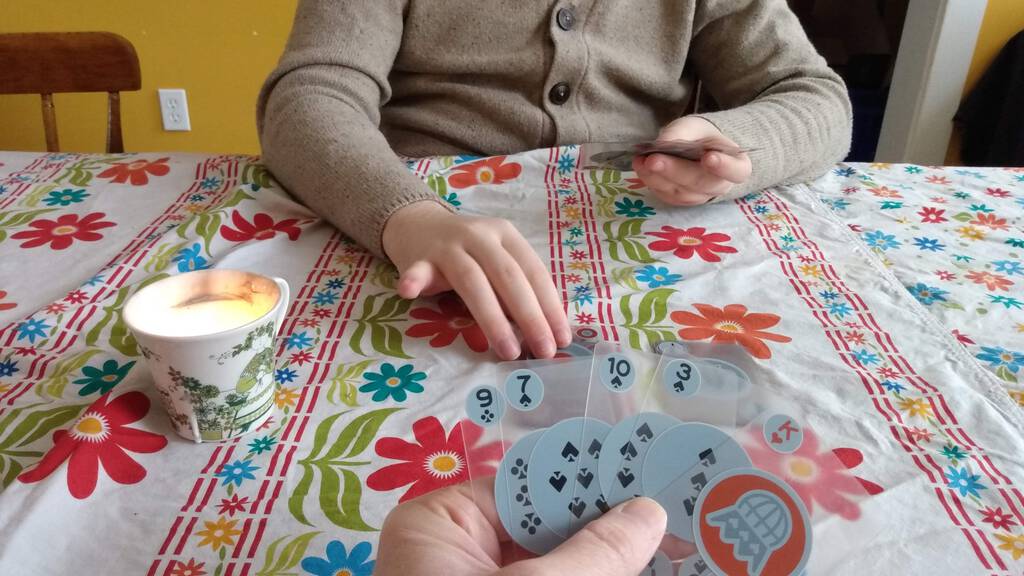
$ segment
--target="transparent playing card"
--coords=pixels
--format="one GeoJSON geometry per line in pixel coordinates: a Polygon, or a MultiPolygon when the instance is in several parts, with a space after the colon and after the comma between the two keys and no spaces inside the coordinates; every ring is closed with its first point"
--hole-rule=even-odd
{"type": "MultiPolygon", "coordinates": [[[[501,423],[503,437],[511,447],[500,468],[494,496],[503,524],[516,542],[527,551],[537,554],[548,552],[567,537],[568,521],[549,524],[541,516],[564,518],[565,506],[553,504],[558,498],[553,485],[547,484],[535,474],[530,475],[537,447],[550,428],[570,419],[578,419],[584,417],[591,359],[588,355],[547,360],[535,360],[501,363],[495,369],[494,386],[502,391],[507,400],[507,409],[501,423]]],[[[565,494],[570,488],[564,485],[577,473],[575,459],[558,472],[557,480],[562,482],[561,489],[565,494]]],[[[570,451],[560,450],[567,457],[578,458],[580,448],[574,445],[570,451]]],[[[518,558],[526,555],[520,551],[513,551],[518,558]]],[[[541,446],[549,448],[556,447],[549,443],[541,446]]],[[[554,458],[561,456],[556,449],[554,458]]]]}
{"type": "Polygon", "coordinates": [[[495,477],[498,469],[495,464],[496,457],[500,462],[511,443],[505,439],[501,426],[501,422],[508,410],[508,405],[501,390],[491,384],[489,379],[471,388],[466,395],[464,402],[465,419],[460,422],[463,439],[467,470],[474,500],[480,505],[493,499],[493,489],[486,479],[495,477]]]}

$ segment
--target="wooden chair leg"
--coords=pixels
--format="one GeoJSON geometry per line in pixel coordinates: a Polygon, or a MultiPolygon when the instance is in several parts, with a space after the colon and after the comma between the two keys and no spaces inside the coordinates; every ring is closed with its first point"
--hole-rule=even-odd
{"type": "Polygon", "coordinates": [[[50,152],[55,152],[59,151],[59,146],[54,104],[52,94],[42,94],[42,110],[47,150],[50,152]]]}
{"type": "Polygon", "coordinates": [[[119,92],[108,92],[108,115],[107,138],[106,149],[107,153],[121,153],[124,151],[120,109],[120,97],[119,92]]]}

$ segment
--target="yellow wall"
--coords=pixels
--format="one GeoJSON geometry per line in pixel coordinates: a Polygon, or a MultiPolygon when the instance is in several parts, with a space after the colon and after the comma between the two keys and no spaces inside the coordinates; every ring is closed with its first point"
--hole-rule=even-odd
{"type": "MultiPolygon", "coordinates": [[[[122,94],[122,115],[126,151],[181,151],[259,153],[255,124],[255,101],[260,85],[279,57],[289,32],[297,0],[173,0],[166,3],[147,0],[0,0],[0,32],[104,30],[118,33],[133,43],[139,56],[142,75],[142,90],[122,94]],[[192,130],[188,132],[166,132],[162,129],[156,88],[184,88],[187,93],[192,130]]],[[[73,151],[102,151],[105,144],[105,94],[65,94],[55,96],[61,149],[73,151]]],[[[39,98],[33,95],[0,95],[0,150],[45,150],[39,98]]]]}
{"type": "MultiPolygon", "coordinates": [[[[988,0],[987,6],[966,80],[963,93],[965,96],[970,92],[1009,39],[1024,28],[1024,0],[988,0]]],[[[944,164],[951,165],[960,165],[961,135],[955,124],[944,164]]]]}

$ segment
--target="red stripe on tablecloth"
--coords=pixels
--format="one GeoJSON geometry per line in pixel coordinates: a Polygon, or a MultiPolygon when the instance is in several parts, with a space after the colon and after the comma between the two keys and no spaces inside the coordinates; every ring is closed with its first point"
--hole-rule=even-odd
{"type": "Polygon", "coordinates": [[[71,157],[62,162],[39,165],[48,159],[48,155],[44,154],[40,156],[20,170],[9,173],[5,180],[12,180],[15,176],[31,174],[38,169],[33,179],[15,184],[0,198],[0,209],[6,208],[20,198],[23,192],[34,186],[43,184],[55,177],[57,173],[70,163],[71,157]]]}
{"type": "Polygon", "coordinates": [[[559,223],[561,219],[561,210],[555,179],[558,148],[549,148],[548,153],[548,162],[545,168],[544,180],[547,196],[549,259],[552,278],[556,286],[560,289],[563,308],[568,314],[569,308],[568,283],[565,278],[566,270],[564,262],[563,247],[559,240],[560,232],[559,223]]]}
{"type": "MultiPolygon", "coordinates": [[[[927,399],[943,432],[953,439],[960,437],[968,452],[977,462],[979,455],[985,459],[986,466],[979,464],[991,482],[998,483],[997,477],[1010,482],[992,463],[973,440],[960,428],[952,411],[937,388],[918,375],[901,353],[890,335],[882,329],[860,296],[851,291],[818,247],[807,235],[798,219],[781,199],[769,192],[762,192],[763,197],[767,199],[788,224],[790,231],[817,260],[823,275],[833,283],[853,308],[865,331],[870,332],[890,362],[900,368],[903,378],[927,399]]],[[[946,485],[942,467],[927,453],[914,453],[923,450],[914,440],[910,446],[902,440],[899,430],[891,425],[890,430],[915,464],[934,486],[937,497],[953,524],[960,528],[985,569],[991,569],[992,565],[970,529],[961,525],[961,517],[970,527],[974,524],[968,513],[946,485]],[[946,492],[954,499],[955,509],[947,503],[946,492]]],[[[873,371],[853,364],[851,352],[844,339],[828,337],[843,362],[860,377],[877,411],[891,423],[894,419],[902,423],[902,417],[893,408],[886,394],[881,393],[880,382],[873,371]],[[884,410],[878,400],[882,398],[886,406],[884,410]]],[[[752,209],[748,200],[738,200],[737,204],[756,230],[771,253],[782,262],[792,262],[792,256],[779,249],[771,233],[752,209]]],[[[810,289],[797,275],[795,267],[782,265],[782,269],[798,293],[809,293],[810,289]]],[[[975,529],[976,535],[989,551],[996,564],[1005,569],[1002,560],[992,547],[983,531],[975,529]]],[[[812,314],[827,332],[840,329],[833,323],[825,320],[829,314],[818,314],[812,308],[812,314]]],[[[1012,501],[1004,492],[1000,491],[1008,505],[1012,501]]],[[[810,307],[809,299],[802,299],[810,307]]]]}
{"type": "Polygon", "coordinates": [[[594,213],[592,193],[583,175],[584,171],[579,169],[581,160],[577,155],[575,171],[575,182],[580,193],[581,203],[581,210],[584,210],[583,219],[591,233],[588,237],[588,246],[592,244],[592,263],[595,273],[595,306],[598,310],[599,320],[603,320],[602,329],[606,340],[618,342],[619,338],[613,312],[613,298],[610,284],[607,278],[603,254],[603,247],[599,233],[596,217],[594,213]],[[598,296],[602,293],[601,288],[602,282],[604,287],[604,298],[602,311],[602,301],[598,296]]]}
{"type": "MultiPolygon", "coordinates": [[[[248,506],[249,517],[243,522],[236,542],[230,551],[232,558],[240,558],[247,547],[246,558],[254,557],[264,532],[267,517],[273,509],[273,504],[281,494],[285,477],[319,395],[320,385],[325,382],[363,285],[369,273],[369,267],[373,260],[369,254],[363,254],[352,266],[348,283],[325,331],[321,334],[316,356],[296,407],[284,423],[277,446],[266,467],[261,470],[265,473],[254,499],[248,506]],[[253,531],[254,519],[257,530],[253,531]]],[[[333,257],[341,247],[342,237],[337,231],[329,238],[290,306],[280,334],[289,334],[299,329],[298,322],[309,308],[317,287],[325,278],[333,257]]],[[[220,445],[201,470],[196,485],[171,527],[172,534],[185,519],[190,518],[188,533],[209,503],[219,478],[210,475],[227,463],[241,439],[237,438],[225,444],[224,454],[217,458],[220,445]],[[208,486],[204,497],[196,503],[196,496],[205,482],[208,486]]],[[[278,359],[286,354],[287,349],[283,336],[277,350],[278,359]]],[[[181,539],[173,555],[180,555],[187,539],[187,534],[181,539]]],[[[238,563],[233,561],[226,565],[227,570],[235,570],[238,563]]],[[[247,574],[250,566],[247,560],[240,573],[247,574]]],[[[165,545],[157,555],[165,555],[165,545]]]]}

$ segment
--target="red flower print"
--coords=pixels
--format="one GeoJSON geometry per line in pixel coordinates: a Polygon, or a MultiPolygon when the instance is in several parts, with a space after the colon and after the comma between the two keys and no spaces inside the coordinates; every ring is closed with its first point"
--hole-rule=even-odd
{"type": "Polygon", "coordinates": [[[969,336],[961,333],[959,330],[955,329],[951,332],[961,344],[970,345],[976,344],[969,336]]]}
{"type": "Polygon", "coordinates": [[[678,258],[689,259],[696,253],[706,262],[718,262],[722,259],[714,252],[727,253],[737,253],[736,248],[722,244],[731,240],[730,236],[723,233],[713,233],[705,234],[706,228],[700,227],[681,229],[670,226],[663,226],[660,232],[649,232],[645,234],[661,238],[647,245],[651,250],[662,251],[672,251],[678,258]]]}
{"type": "Polygon", "coordinates": [[[930,198],[930,201],[940,204],[944,204],[947,203],[947,199],[941,196],[937,196],[930,198]]]}
{"type": "Polygon", "coordinates": [[[860,332],[852,331],[843,334],[844,339],[851,343],[858,344],[864,344],[864,334],[860,332]]]}
{"type": "Polygon", "coordinates": [[[206,576],[207,573],[204,568],[206,562],[198,562],[193,558],[186,563],[182,561],[178,560],[173,561],[174,569],[170,572],[170,576],[206,576]]]}
{"type": "Polygon", "coordinates": [[[61,303],[51,303],[44,308],[44,311],[50,314],[58,314],[66,311],[67,306],[61,303]]]}
{"type": "Polygon", "coordinates": [[[410,313],[410,317],[426,321],[407,328],[406,335],[418,338],[433,336],[429,343],[432,347],[437,348],[448,346],[460,335],[472,351],[479,352],[484,352],[488,350],[488,343],[482,330],[464,304],[457,296],[449,293],[444,295],[439,299],[438,304],[440,312],[428,307],[414,308],[410,313]]]}
{"type": "Polygon", "coordinates": [[[291,241],[296,241],[302,231],[296,225],[298,219],[288,219],[275,223],[270,215],[263,213],[258,213],[253,216],[252,223],[248,222],[238,211],[234,209],[231,219],[237,230],[225,225],[221,225],[220,232],[225,239],[234,242],[242,242],[254,239],[259,240],[266,240],[272,238],[279,232],[285,233],[291,241]]]}
{"type": "Polygon", "coordinates": [[[874,188],[869,188],[869,192],[871,192],[874,196],[884,198],[902,198],[901,194],[897,191],[883,186],[879,186],[874,188]]]}
{"type": "Polygon", "coordinates": [[[304,318],[298,321],[299,326],[306,328],[314,328],[319,325],[319,321],[315,318],[304,318]]]}
{"type": "Polygon", "coordinates": [[[2,302],[3,299],[7,297],[7,292],[0,289],[0,311],[7,310],[15,308],[18,304],[11,302],[2,302]]]}
{"type": "Polygon", "coordinates": [[[933,433],[931,431],[924,428],[912,427],[907,427],[906,429],[909,436],[913,441],[917,442],[922,441],[926,443],[930,443],[933,437],[933,433]]]}
{"type": "Polygon", "coordinates": [[[573,250],[570,255],[573,260],[581,260],[587,256],[587,253],[581,250],[573,250]]]}
{"type": "Polygon", "coordinates": [[[859,233],[863,231],[863,227],[861,225],[857,224],[849,224],[848,227],[854,232],[855,232],[859,233]]]}
{"type": "Polygon", "coordinates": [[[514,162],[505,163],[506,156],[496,156],[453,167],[453,173],[448,180],[448,184],[453,188],[461,189],[480,184],[499,184],[517,177],[521,174],[521,165],[514,162]]]}
{"type": "Polygon", "coordinates": [[[593,323],[595,319],[593,315],[588,313],[578,313],[575,318],[577,324],[585,325],[589,325],[593,323]]]}
{"type": "Polygon", "coordinates": [[[842,192],[849,195],[849,194],[853,194],[859,191],[859,187],[845,187],[847,188],[843,188],[842,192]]]}
{"type": "Polygon", "coordinates": [[[88,299],[88,295],[84,291],[75,289],[74,291],[68,293],[63,300],[72,304],[80,304],[84,302],[88,299]]]}
{"type": "Polygon", "coordinates": [[[28,224],[34,230],[24,230],[12,235],[11,239],[28,239],[19,246],[25,248],[31,248],[49,244],[52,250],[62,250],[68,248],[76,240],[90,242],[99,240],[104,237],[96,231],[109,227],[116,226],[115,222],[103,221],[105,213],[98,212],[88,214],[80,219],[77,214],[67,214],[60,216],[55,220],[39,218],[28,224]]]}
{"type": "Polygon", "coordinates": [[[985,193],[990,196],[1000,198],[1006,198],[1011,196],[1011,193],[1009,191],[998,188],[987,188],[985,193]]]}
{"type": "Polygon", "coordinates": [[[881,378],[888,379],[896,379],[900,377],[900,374],[893,369],[889,367],[883,367],[878,369],[878,373],[881,378]]]}
{"type": "Polygon", "coordinates": [[[671,312],[671,320],[688,327],[679,330],[678,335],[685,340],[703,340],[710,338],[715,342],[740,344],[753,356],[760,359],[767,359],[771,357],[771,351],[763,340],[785,343],[792,341],[790,337],[764,331],[764,329],[774,326],[780,321],[780,316],[768,313],[748,313],[745,305],[731,304],[722,309],[706,304],[694,304],[700,315],[684,311],[671,312]]]}
{"type": "Polygon", "coordinates": [[[1004,218],[997,218],[995,214],[988,214],[979,212],[974,220],[970,221],[970,224],[987,227],[993,230],[1008,230],[1007,220],[1004,218]]]}
{"type": "Polygon", "coordinates": [[[948,178],[944,176],[930,175],[925,178],[926,182],[934,184],[946,185],[952,183],[948,178]]]}
{"type": "Polygon", "coordinates": [[[946,271],[939,270],[934,273],[938,276],[938,278],[944,281],[950,281],[956,279],[956,274],[946,271]]]}
{"type": "Polygon", "coordinates": [[[431,416],[416,421],[412,427],[415,443],[396,437],[386,437],[376,441],[375,450],[379,456],[404,461],[381,468],[373,473],[366,480],[366,486],[376,491],[387,491],[413,484],[398,500],[403,502],[439,488],[459,483],[473,476],[486,476],[495,473],[495,465],[503,453],[503,447],[499,441],[476,447],[483,433],[482,428],[466,420],[457,423],[446,436],[444,428],[436,417],[431,416]]]}
{"type": "Polygon", "coordinates": [[[573,284],[577,284],[582,282],[581,276],[577,274],[568,274],[563,276],[567,283],[573,284]]]}
{"type": "Polygon", "coordinates": [[[236,492],[230,499],[222,498],[220,503],[218,506],[218,513],[221,515],[226,515],[233,516],[234,513],[245,511],[246,507],[249,503],[249,498],[248,496],[240,498],[236,492]]]}
{"type": "Polygon", "coordinates": [[[574,222],[563,220],[558,222],[558,225],[559,229],[567,228],[572,226],[574,222]]]}
{"type": "Polygon", "coordinates": [[[313,362],[313,355],[308,351],[302,351],[293,354],[290,356],[289,363],[295,364],[302,365],[307,362],[313,362]]]}
{"type": "Polygon", "coordinates": [[[323,319],[328,318],[331,314],[331,310],[327,308],[314,308],[312,311],[312,315],[317,318],[323,319]]]}
{"type": "Polygon", "coordinates": [[[576,205],[578,200],[575,196],[568,196],[570,197],[565,197],[563,200],[563,206],[569,206],[576,205]]]}
{"type": "Polygon", "coordinates": [[[1014,283],[1006,278],[1004,275],[987,272],[972,271],[965,276],[977,284],[984,284],[988,290],[993,291],[1002,290],[1007,291],[1014,283]]]}
{"type": "Polygon", "coordinates": [[[37,350],[32,347],[15,347],[15,354],[19,356],[33,356],[37,355],[37,350]]]}
{"type": "Polygon", "coordinates": [[[144,417],[149,412],[150,402],[146,395],[138,391],[130,391],[111,400],[109,391],[90,405],[69,430],[58,430],[53,434],[54,445],[33,468],[17,477],[23,483],[38,482],[53,473],[65,460],[69,460],[67,471],[67,483],[71,495],[78,499],[85,499],[92,494],[96,486],[100,464],[111,479],[121,484],[135,484],[146,478],[146,469],[130,457],[126,452],[153,453],[165,448],[167,441],[165,436],[126,426],[144,417]]]}
{"type": "Polygon", "coordinates": [[[783,479],[797,492],[812,515],[816,505],[847,520],[854,521],[860,517],[860,506],[854,498],[866,494],[875,495],[883,492],[883,488],[875,483],[856,477],[849,472],[863,461],[863,455],[859,450],[851,448],[818,451],[820,447],[818,437],[808,428],[803,427],[804,439],[800,447],[792,454],[779,454],[769,447],[760,433],[752,434],[753,441],[745,445],[747,452],[755,466],[783,479]]]}
{"type": "Polygon", "coordinates": [[[924,206],[918,213],[921,217],[921,222],[926,223],[942,223],[948,221],[948,219],[944,217],[945,209],[941,209],[928,206],[924,206]]]}
{"type": "Polygon", "coordinates": [[[148,183],[148,174],[155,176],[164,176],[171,170],[167,164],[169,158],[165,157],[154,161],[138,160],[130,162],[118,162],[112,163],[111,167],[98,174],[96,178],[112,178],[111,182],[122,184],[129,181],[134,186],[140,186],[148,183]]]}
{"type": "Polygon", "coordinates": [[[1003,512],[1001,507],[993,508],[987,507],[980,511],[983,517],[982,521],[991,524],[993,529],[1002,530],[1010,530],[1017,523],[1011,514],[1003,512]]]}

